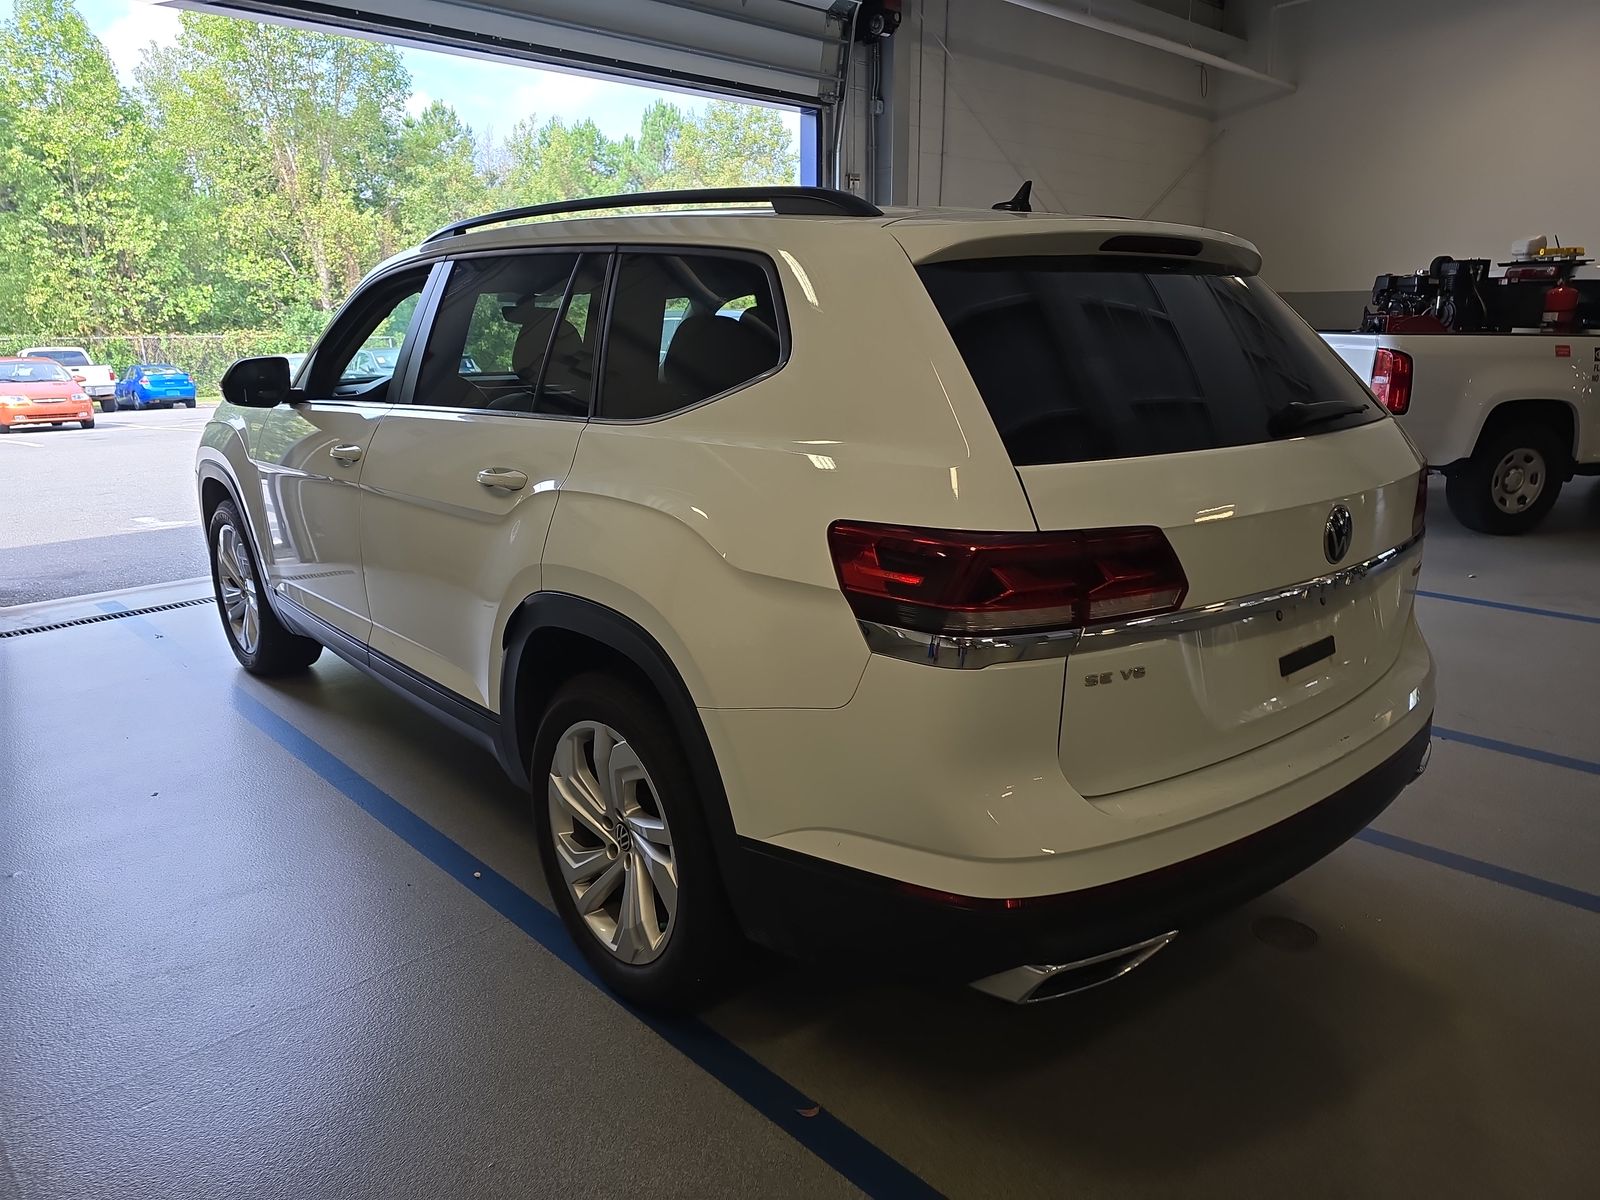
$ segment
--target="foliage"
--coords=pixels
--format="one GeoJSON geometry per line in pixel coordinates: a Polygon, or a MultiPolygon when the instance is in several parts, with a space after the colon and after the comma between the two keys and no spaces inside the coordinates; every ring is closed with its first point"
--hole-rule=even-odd
{"type": "MultiPolygon", "coordinates": [[[[609,192],[793,181],[796,159],[790,137],[776,111],[716,100],[695,112],[661,100],[645,111],[638,135],[612,140],[592,121],[522,119],[500,143],[479,138],[448,105],[436,101],[414,116],[404,112],[412,83],[396,49],[376,43],[185,11],[176,44],[146,49],[133,90],[120,86],[107,53],[69,0],[16,0],[12,18],[0,32],[0,217],[0,326],[20,342],[52,340],[15,331],[50,330],[57,339],[143,355],[139,339],[99,340],[132,328],[214,335],[230,349],[277,340],[272,349],[305,349],[366,269],[445,223],[486,209],[609,192]]],[[[188,365],[204,376],[220,351],[196,341],[188,365]]],[[[189,346],[162,341],[162,355],[184,365],[189,346]]]]}

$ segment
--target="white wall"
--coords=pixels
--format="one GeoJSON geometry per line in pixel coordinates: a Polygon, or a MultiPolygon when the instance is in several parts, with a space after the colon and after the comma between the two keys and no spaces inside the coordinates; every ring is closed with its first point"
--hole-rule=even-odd
{"type": "MultiPolygon", "coordinates": [[[[1600,60],[1600,3],[1595,0],[1314,0],[1278,11],[1273,70],[1299,83],[1296,93],[1230,113],[1230,107],[1264,98],[1261,86],[1231,82],[1218,90],[1220,138],[1212,152],[1205,222],[1254,240],[1264,252],[1266,278],[1323,328],[1352,324],[1377,273],[1412,270],[1439,254],[1504,259],[1515,238],[1545,233],[1600,251],[1600,130],[1593,101],[1600,60]]],[[[1265,67],[1271,0],[1250,0],[1247,16],[1253,66],[1265,67]]]]}
{"type": "MultiPolygon", "coordinates": [[[[1024,178],[1034,179],[1035,208],[1112,215],[1140,216],[1202,153],[1212,132],[1212,114],[1197,65],[997,0],[924,0],[910,5],[896,40],[896,84],[907,111],[906,190],[895,202],[987,206],[1009,197],[1024,178]]],[[[1204,212],[1208,168],[1203,160],[1151,215],[1156,219],[1198,223],[1204,212]]]]}

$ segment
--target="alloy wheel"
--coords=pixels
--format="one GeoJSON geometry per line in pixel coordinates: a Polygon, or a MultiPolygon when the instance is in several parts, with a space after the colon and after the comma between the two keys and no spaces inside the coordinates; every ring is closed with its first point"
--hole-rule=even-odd
{"type": "Polygon", "coordinates": [[[236,642],[244,654],[254,654],[259,643],[261,630],[258,588],[248,552],[233,524],[222,524],[217,531],[215,549],[218,582],[226,620],[236,642]]]}
{"type": "Polygon", "coordinates": [[[621,961],[639,966],[657,959],[667,947],[678,905],[678,874],[672,838],[654,785],[637,753],[618,731],[600,722],[586,721],[572,724],[556,742],[550,769],[548,807],[556,858],[564,882],[580,916],[594,937],[621,961]]]}

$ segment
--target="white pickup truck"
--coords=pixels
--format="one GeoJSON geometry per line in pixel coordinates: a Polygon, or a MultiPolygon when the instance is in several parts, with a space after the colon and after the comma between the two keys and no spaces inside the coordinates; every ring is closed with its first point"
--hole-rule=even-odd
{"type": "Polygon", "coordinates": [[[1322,333],[1323,337],[1397,418],[1432,468],[1446,474],[1448,506],[1465,526],[1483,533],[1512,534],[1529,530],[1547,514],[1564,482],[1579,474],[1600,474],[1600,334],[1532,333],[1322,333]]]}
{"type": "Polygon", "coordinates": [[[118,411],[115,393],[117,374],[114,366],[93,364],[86,350],[82,347],[66,346],[49,346],[23,349],[19,356],[52,359],[68,369],[90,397],[99,403],[102,411],[108,413],[118,411]]]}

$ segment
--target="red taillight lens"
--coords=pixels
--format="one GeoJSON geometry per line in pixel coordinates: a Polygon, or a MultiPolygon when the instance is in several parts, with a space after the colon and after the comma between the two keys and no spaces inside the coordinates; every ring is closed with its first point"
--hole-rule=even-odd
{"type": "Polygon", "coordinates": [[[1387,410],[1396,415],[1401,415],[1407,412],[1411,395],[1412,379],[1412,357],[1404,352],[1380,347],[1376,352],[1371,376],[1370,387],[1376,398],[1387,410]]]}
{"type": "Polygon", "coordinates": [[[1413,535],[1420,533],[1424,529],[1427,505],[1428,483],[1428,471],[1424,468],[1418,478],[1413,520],[1413,535]]]}
{"type": "Polygon", "coordinates": [[[1150,527],[1034,534],[976,533],[887,526],[840,521],[829,527],[829,544],[841,587],[858,618],[925,632],[963,634],[1069,628],[1175,610],[1187,593],[1187,579],[1163,532],[1150,527]]]}

